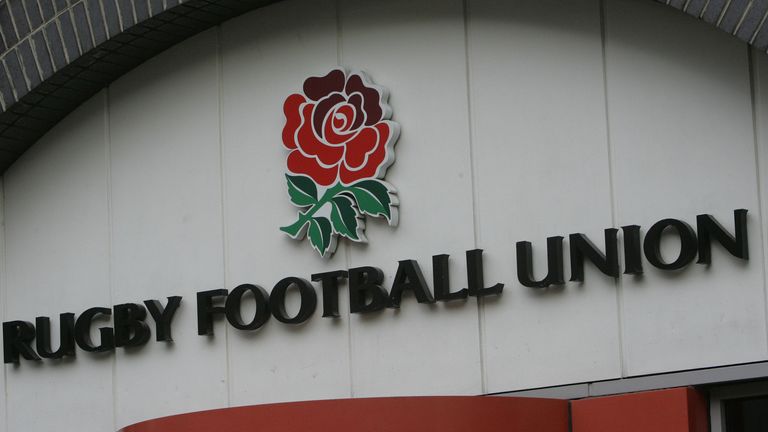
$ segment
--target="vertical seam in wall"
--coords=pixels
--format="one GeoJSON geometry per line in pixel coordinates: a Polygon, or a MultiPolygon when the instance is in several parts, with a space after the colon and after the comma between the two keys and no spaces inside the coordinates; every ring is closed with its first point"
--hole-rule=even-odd
{"type": "MultiPolygon", "coordinates": [[[[6,48],[6,51],[9,47],[9,45],[8,40],[1,28],[0,30],[0,40],[2,40],[3,44],[6,48]]],[[[3,6],[1,5],[0,5],[1,8],[3,6]]]]}
{"type": "MultiPolygon", "coordinates": [[[[228,229],[226,219],[225,192],[224,156],[223,135],[223,98],[222,94],[223,86],[223,58],[221,46],[222,25],[216,26],[216,70],[217,88],[218,132],[219,156],[220,192],[221,228],[222,244],[222,277],[225,290],[229,282],[228,259],[227,251],[228,249],[228,240],[227,242],[228,229]]],[[[229,326],[225,326],[226,380],[226,405],[231,407],[232,389],[229,334],[229,326]]]]}
{"type": "MultiPolygon", "coordinates": [[[[611,217],[611,226],[616,226],[617,212],[616,194],[614,187],[614,154],[611,139],[610,116],[607,75],[607,4],[605,0],[599,0],[600,35],[601,39],[604,107],[605,113],[607,161],[608,165],[609,189],[609,194],[611,217]]],[[[618,337],[618,352],[620,371],[622,377],[627,376],[627,370],[625,362],[624,330],[623,325],[623,286],[621,278],[614,278],[614,286],[616,290],[616,310],[618,337]]]]}
{"type": "MultiPolygon", "coordinates": [[[[352,348],[353,344],[352,329],[352,316],[349,312],[346,317],[347,327],[347,346],[349,383],[350,397],[355,398],[354,384],[353,361],[353,352],[352,348]]],[[[337,64],[343,68],[343,47],[341,11],[341,0],[334,0],[336,27],[336,38],[337,64]]],[[[351,259],[352,251],[348,243],[345,247],[345,262],[347,270],[351,265],[351,259]]]]}
{"type": "MultiPolygon", "coordinates": [[[[467,111],[467,121],[469,148],[468,156],[469,160],[471,192],[473,236],[474,248],[478,248],[478,241],[481,235],[478,218],[478,202],[477,185],[478,181],[477,170],[475,166],[474,147],[474,136],[472,102],[471,83],[471,68],[469,43],[470,9],[469,0],[462,0],[462,11],[464,38],[465,84],[467,111]]],[[[484,301],[481,295],[476,297],[477,311],[478,345],[480,360],[480,381],[482,394],[487,393],[487,375],[485,365],[485,318],[484,301]]]]}
{"type": "Polygon", "coordinates": [[[723,8],[716,22],[716,26],[719,27],[721,23],[729,9],[732,2],[732,0],[727,0],[726,4],[723,8]]]}
{"type": "Polygon", "coordinates": [[[701,19],[704,15],[709,5],[710,1],[711,0],[707,0],[705,4],[702,8],[699,14],[698,18],[701,19]]]}
{"type": "Polygon", "coordinates": [[[41,18],[42,24],[43,25],[46,23],[45,19],[45,15],[43,12],[43,11],[40,0],[36,0],[34,3],[39,13],[41,18]]]}
{"type": "MultiPolygon", "coordinates": [[[[5,6],[8,11],[8,16],[11,17],[10,21],[11,22],[11,26],[12,28],[10,29],[16,37],[18,44],[18,41],[22,39],[19,35],[19,34],[15,20],[12,17],[13,15],[10,6],[6,0],[3,5],[1,3],[0,7],[5,6]]],[[[15,47],[15,43],[14,46],[8,46],[6,52],[15,47]]]]}
{"type": "Polygon", "coordinates": [[[59,40],[61,41],[61,48],[64,56],[66,60],[66,65],[75,60],[70,58],[68,51],[65,47],[63,41],[65,40],[63,32],[59,23],[60,20],[54,20],[62,14],[58,14],[51,22],[59,36],[59,40]]]}
{"type": "Polygon", "coordinates": [[[736,35],[740,29],[744,21],[749,14],[754,2],[754,0],[750,0],[747,5],[743,11],[737,24],[731,34],[736,35]]]}
{"type": "MultiPolygon", "coordinates": [[[[2,196],[2,249],[1,266],[2,273],[0,273],[0,293],[2,295],[0,307],[3,312],[3,319],[7,319],[7,295],[8,291],[7,286],[7,268],[6,227],[6,201],[5,174],[2,177],[2,184],[0,187],[0,193],[2,196]]],[[[3,389],[4,396],[3,405],[3,422],[6,432],[8,429],[8,390],[7,367],[3,364],[3,389]]]]}
{"type": "Polygon", "coordinates": [[[117,0],[115,6],[119,24],[119,32],[122,32],[126,30],[126,28],[125,23],[124,25],[125,19],[123,17],[123,13],[118,3],[121,0],[117,0]]]}
{"type": "MultiPolygon", "coordinates": [[[[70,23],[75,34],[74,38],[78,48],[78,52],[82,54],[86,54],[80,41],[79,33],[76,25],[74,21],[73,13],[69,13],[71,8],[66,10],[66,14],[62,13],[62,19],[69,19],[70,23]]],[[[66,54],[66,46],[64,50],[66,54]]],[[[62,39],[63,42],[66,39],[62,39]]],[[[62,34],[63,36],[63,31],[62,34]]]]}
{"type": "Polygon", "coordinates": [[[22,75],[24,78],[27,88],[33,89],[32,81],[26,67],[24,66],[25,62],[21,59],[21,53],[18,49],[7,53],[9,55],[13,55],[17,56],[21,71],[22,75]]]}
{"type": "MultiPolygon", "coordinates": [[[[45,50],[48,54],[48,57],[52,67],[52,69],[55,69],[55,65],[56,63],[53,58],[53,52],[51,48],[54,45],[50,42],[45,29],[40,29],[39,32],[43,38],[45,43],[45,50]]],[[[41,79],[42,77],[43,72],[42,68],[40,68],[41,74],[41,79]]]]}
{"type": "Polygon", "coordinates": [[[765,23],[767,18],[768,18],[768,11],[766,11],[759,24],[758,25],[749,41],[749,44],[753,44],[765,23]]]}
{"type": "MultiPolygon", "coordinates": [[[[111,120],[110,103],[110,87],[106,87],[104,91],[104,114],[105,154],[106,176],[107,223],[108,231],[107,235],[108,249],[108,261],[107,265],[108,279],[108,288],[109,304],[114,304],[113,292],[114,288],[114,282],[113,261],[114,257],[113,250],[113,212],[111,162],[111,129],[110,124],[111,120]]],[[[113,428],[117,430],[117,351],[112,356],[112,412],[113,428]]]]}
{"type": "Polygon", "coordinates": [[[131,7],[130,9],[133,14],[133,21],[135,24],[133,25],[139,24],[139,21],[137,17],[138,15],[136,12],[136,10],[135,1],[131,1],[131,7]]]}
{"type": "Polygon", "coordinates": [[[336,40],[337,62],[338,66],[343,66],[342,62],[343,60],[343,46],[342,33],[341,10],[341,4],[340,0],[335,0],[334,3],[335,8],[336,30],[336,40]]]}
{"type": "MultiPolygon", "coordinates": [[[[107,39],[108,41],[110,38],[110,27],[107,23],[107,16],[104,10],[103,3],[104,0],[100,0],[96,2],[96,5],[99,13],[99,17],[103,26],[107,39]]],[[[119,10],[119,7],[115,8],[119,10]]],[[[94,38],[95,40],[95,35],[94,38]]]]}
{"type": "MultiPolygon", "coordinates": [[[[6,74],[9,78],[10,80],[10,70],[7,65],[3,57],[3,59],[0,65],[4,70],[6,74]]],[[[16,100],[20,99],[19,98],[19,93],[15,85],[11,85],[12,94],[13,94],[16,100]]]]}
{"type": "MultiPolygon", "coordinates": [[[[85,17],[88,27],[88,32],[90,35],[91,42],[93,47],[96,47],[97,45],[95,37],[95,33],[93,30],[95,27],[88,12],[88,7],[83,0],[83,9],[85,17]]],[[[105,32],[106,30],[106,24],[105,26],[105,32]]],[[[77,26],[76,29],[77,32],[77,26]]]]}
{"type": "MultiPolygon", "coordinates": [[[[24,13],[24,18],[26,18],[26,22],[30,30],[24,37],[25,38],[29,37],[32,33],[34,31],[34,27],[31,22],[29,18],[29,13],[25,4],[26,2],[19,0],[19,3],[24,13]]],[[[33,2],[36,6],[37,1],[37,0],[33,2]]],[[[22,38],[20,37],[20,39],[24,39],[22,38]]]]}
{"type": "Polygon", "coordinates": [[[763,292],[764,320],[764,330],[766,355],[768,352],[768,288],[766,285],[766,255],[765,257],[766,246],[765,229],[764,224],[766,212],[765,203],[762,195],[761,174],[761,162],[760,139],[761,137],[757,121],[760,108],[758,104],[758,97],[761,90],[758,79],[757,68],[757,64],[754,60],[753,53],[751,47],[747,46],[747,52],[748,68],[750,91],[750,100],[752,115],[753,134],[755,161],[755,168],[757,183],[757,192],[758,204],[761,214],[759,219],[761,252],[763,260],[762,270],[763,292]]]}
{"type": "MultiPolygon", "coordinates": [[[[45,79],[43,75],[43,69],[41,66],[40,56],[38,55],[36,47],[37,43],[32,37],[32,35],[38,33],[37,32],[29,34],[29,45],[35,65],[37,69],[37,73],[40,77],[41,81],[45,79]]],[[[42,35],[45,41],[45,33],[41,28],[38,32],[42,35]]],[[[48,55],[50,63],[53,65],[53,59],[48,55]]],[[[46,45],[46,52],[48,52],[48,48],[46,45]]]]}

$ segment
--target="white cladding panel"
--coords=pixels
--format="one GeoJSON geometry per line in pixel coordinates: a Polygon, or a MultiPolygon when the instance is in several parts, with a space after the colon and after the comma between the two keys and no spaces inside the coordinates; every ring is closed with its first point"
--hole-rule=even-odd
{"type": "Polygon", "coordinates": [[[115,402],[118,428],[141,420],[185,411],[217,408],[227,406],[227,338],[222,334],[215,338],[197,336],[195,292],[223,287],[222,215],[217,62],[217,31],[210,30],[189,40],[147,63],[109,88],[110,167],[112,242],[111,257],[113,304],[157,299],[164,301],[167,296],[180,295],[184,299],[175,320],[172,344],[150,342],[139,352],[119,349],[115,374],[115,402]]]}
{"type": "MultiPolygon", "coordinates": [[[[309,279],[311,274],[344,268],[345,243],[340,243],[334,260],[322,260],[306,241],[296,242],[277,230],[296,219],[296,208],[289,204],[283,164],[287,153],[280,140],[284,119],[282,105],[287,95],[300,91],[307,74],[322,74],[335,67],[337,60],[336,12],[334,1],[286,2],[270,7],[261,14],[249,14],[225,24],[222,29],[222,97],[227,275],[226,288],[231,289],[242,283],[260,284],[268,291],[283,277],[294,276],[309,279]]],[[[283,401],[351,397],[349,354],[349,320],[347,315],[339,319],[323,319],[319,308],[311,322],[298,327],[288,326],[273,319],[255,333],[229,328],[229,369],[231,405],[239,405],[283,401]]],[[[218,338],[223,336],[225,325],[216,328],[218,338]]]]}
{"type": "MultiPolygon", "coordinates": [[[[390,103],[394,112],[393,118],[401,124],[402,132],[397,145],[395,164],[387,171],[387,178],[399,190],[401,223],[394,228],[379,220],[369,220],[366,232],[370,245],[356,244],[350,247],[349,265],[353,267],[369,265],[381,267],[385,275],[384,286],[390,286],[399,260],[416,259],[428,283],[432,281],[431,256],[442,253],[451,255],[451,281],[455,290],[466,284],[463,252],[474,247],[466,72],[462,2],[438,0],[415,2],[404,0],[387,2],[350,0],[341,3],[342,64],[368,69],[376,82],[391,89],[390,103]]],[[[472,299],[451,304],[421,305],[410,294],[404,297],[400,310],[387,310],[375,316],[352,315],[352,376],[355,396],[451,394],[481,394],[479,335],[476,300],[472,299]]]]}
{"type": "MultiPolygon", "coordinates": [[[[758,194],[747,51],[742,43],[724,36],[716,29],[656,7],[629,0],[620,0],[608,3],[606,53],[608,104],[618,226],[638,223],[646,230],[657,220],[667,217],[680,218],[695,226],[696,214],[711,213],[728,229],[733,229],[733,208],[749,208],[748,223],[753,240],[748,263],[732,257],[719,247],[713,247],[712,266],[692,265],[677,273],[658,270],[645,263],[646,273],[640,278],[621,278],[621,309],[626,373],[636,375],[766,359],[763,259],[758,237],[761,222],[758,194]]],[[[665,250],[667,259],[675,257],[677,242],[665,250]]]]}
{"type": "MultiPolygon", "coordinates": [[[[0,322],[6,322],[6,292],[5,251],[5,231],[3,228],[0,232],[0,322]]],[[[7,432],[6,398],[6,387],[5,383],[6,369],[5,366],[0,374],[0,432],[7,432]]],[[[4,193],[0,193],[0,226],[4,226],[4,193]]],[[[3,181],[0,179],[0,191],[4,191],[3,186],[3,181]]],[[[0,338],[3,336],[0,332],[0,338]]]]}
{"type": "MultiPolygon", "coordinates": [[[[759,176],[760,182],[759,186],[761,203],[762,219],[763,257],[765,263],[768,258],[765,253],[768,248],[768,233],[765,229],[768,225],[768,212],[765,208],[768,204],[768,84],[768,56],[754,50],[751,52],[753,69],[752,68],[754,91],[754,114],[759,176]]],[[[766,308],[768,312],[768,286],[765,295],[766,308]]],[[[764,272],[768,265],[764,264],[764,272]]],[[[768,315],[765,320],[768,322],[768,315]]]]}
{"type": "Polygon", "coordinates": [[[545,386],[610,378],[620,376],[618,319],[616,312],[616,289],[614,280],[590,269],[585,272],[586,283],[568,283],[563,287],[537,290],[524,287],[517,282],[515,241],[527,240],[533,242],[536,279],[546,276],[546,237],[582,231],[602,247],[603,228],[613,226],[603,76],[599,2],[594,0],[570,2],[567,8],[555,7],[556,1],[523,0],[500,2],[482,0],[472,2],[469,17],[472,110],[479,246],[486,249],[489,280],[500,279],[508,283],[500,299],[484,302],[484,355],[489,392],[545,386]]]}
{"type": "MultiPolygon", "coordinates": [[[[112,305],[109,289],[109,244],[105,126],[105,96],[103,91],[80,107],[26,153],[4,176],[5,212],[5,277],[6,285],[5,320],[21,319],[33,322],[38,315],[51,318],[52,348],[58,348],[59,314],[67,312],[79,313],[90,307],[112,305]]],[[[78,429],[95,432],[114,429],[112,376],[115,360],[114,355],[94,355],[79,350],[76,358],[62,361],[24,362],[19,366],[5,366],[8,431],[50,432],[53,424],[78,425],[78,429]],[[87,386],[88,391],[76,391],[87,386]]],[[[98,342],[98,333],[94,331],[94,340],[98,342]]]]}
{"type": "MultiPolygon", "coordinates": [[[[419,1],[287,0],[236,18],[182,43],[137,68],[72,113],[4,174],[0,321],[50,316],[56,334],[59,313],[178,295],[184,299],[173,324],[174,344],[158,343],[153,339],[142,349],[97,356],[78,350],[76,361],[6,364],[0,379],[0,432],[46,431],[55,428],[107,431],[146,419],[183,412],[269,402],[370,396],[490,393],[768,359],[764,249],[768,246],[768,184],[768,55],[754,52],[751,71],[745,44],[665,6],[637,0],[600,0],[419,1]],[[278,230],[297,216],[286,194],[283,102],[308,76],[324,74],[339,64],[368,71],[376,83],[390,89],[390,104],[402,131],[387,178],[399,191],[401,218],[397,228],[368,217],[366,245],[341,241],[333,259],[321,259],[306,241],[293,241],[278,230]],[[452,291],[466,286],[465,250],[484,248],[485,284],[506,283],[501,297],[422,305],[406,294],[401,308],[368,315],[349,315],[347,284],[340,288],[341,318],[323,318],[319,285],[317,310],[308,323],[294,328],[273,319],[257,332],[242,332],[217,319],[214,337],[197,336],[195,293],[252,282],[269,290],[282,278],[364,266],[382,267],[389,289],[399,260],[416,259],[431,287],[433,254],[450,253],[452,291]],[[711,213],[731,231],[734,208],[749,208],[750,261],[742,262],[715,245],[711,267],[694,264],[679,272],[661,272],[644,260],[645,275],[614,280],[586,263],[585,281],[537,291],[517,282],[515,241],[532,241],[535,277],[546,273],[546,237],[565,236],[565,277],[570,277],[567,235],[582,232],[603,249],[603,229],[638,223],[645,233],[659,219],[673,216],[694,225],[696,214],[711,213]]],[[[665,257],[675,254],[675,242],[665,242],[665,257]]]]}

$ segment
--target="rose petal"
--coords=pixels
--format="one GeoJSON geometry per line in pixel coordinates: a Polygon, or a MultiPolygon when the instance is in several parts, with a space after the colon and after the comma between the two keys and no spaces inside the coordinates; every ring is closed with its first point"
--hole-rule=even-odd
{"type": "Polygon", "coordinates": [[[355,110],[353,106],[349,104],[345,104],[338,106],[334,113],[333,124],[335,130],[345,131],[350,129],[351,124],[355,118],[355,110]]]}
{"type": "Polygon", "coordinates": [[[345,124],[351,123],[351,119],[349,117],[354,116],[353,107],[347,104],[338,106],[334,111],[329,113],[325,120],[323,128],[323,135],[327,143],[332,145],[337,144],[342,144],[346,143],[345,147],[349,148],[349,143],[347,143],[356,133],[355,131],[346,133],[337,131],[338,128],[334,127],[337,113],[347,117],[345,124]]]}
{"type": "Polygon", "coordinates": [[[323,137],[323,122],[330,111],[337,105],[345,102],[345,97],[340,93],[333,93],[324,98],[317,103],[313,114],[312,121],[314,129],[317,135],[317,136],[323,137]]]}
{"type": "Polygon", "coordinates": [[[294,174],[302,174],[307,175],[313,179],[318,184],[324,186],[328,186],[334,183],[336,179],[338,170],[338,166],[327,168],[320,165],[315,158],[304,156],[299,150],[294,150],[288,155],[287,164],[288,170],[294,174]]]}
{"type": "Polygon", "coordinates": [[[350,184],[362,179],[371,178],[379,178],[383,177],[388,167],[393,161],[391,154],[393,142],[392,126],[387,122],[382,122],[375,125],[371,128],[366,128],[362,131],[375,131],[376,140],[374,149],[370,151],[366,154],[362,164],[349,166],[347,158],[339,167],[339,177],[344,184],[350,184]]]}
{"type": "Polygon", "coordinates": [[[307,156],[314,156],[324,165],[328,167],[335,165],[342,159],[344,152],[344,146],[332,146],[322,143],[315,134],[310,121],[314,107],[312,104],[305,104],[302,110],[303,114],[302,124],[296,134],[296,141],[298,149],[307,156]]]}
{"type": "Polygon", "coordinates": [[[360,128],[365,120],[365,112],[363,109],[363,99],[362,94],[356,93],[349,96],[348,103],[354,107],[355,111],[355,118],[353,123],[350,128],[350,130],[356,130],[360,128]]]}
{"type": "Polygon", "coordinates": [[[363,97],[363,104],[362,108],[366,115],[365,125],[371,126],[382,120],[383,112],[380,104],[381,96],[378,90],[365,85],[362,77],[356,74],[349,76],[345,87],[345,91],[348,96],[358,93],[363,97]]]}
{"type": "Polygon", "coordinates": [[[339,69],[330,71],[327,75],[320,77],[311,77],[306,79],[303,85],[304,94],[312,100],[317,101],[334,92],[342,92],[344,88],[345,78],[345,72],[339,69]]]}
{"type": "Polygon", "coordinates": [[[306,100],[305,96],[298,94],[292,94],[285,100],[283,109],[286,119],[286,123],[282,132],[282,138],[284,146],[289,149],[293,149],[297,147],[295,140],[296,131],[301,124],[302,119],[300,107],[306,100]]]}
{"type": "Polygon", "coordinates": [[[352,170],[361,168],[365,163],[368,156],[379,144],[379,135],[376,129],[371,127],[367,127],[359,131],[359,133],[346,144],[346,151],[344,157],[344,164],[352,170]]]}

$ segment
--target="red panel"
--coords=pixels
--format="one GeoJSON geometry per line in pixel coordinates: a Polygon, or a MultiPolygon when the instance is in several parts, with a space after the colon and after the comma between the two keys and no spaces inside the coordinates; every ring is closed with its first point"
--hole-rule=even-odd
{"type": "Polygon", "coordinates": [[[708,398],[702,393],[693,389],[689,388],[688,395],[689,427],[689,432],[709,432],[709,421],[708,398]]]}
{"type": "Polygon", "coordinates": [[[676,388],[672,389],[628,394],[623,395],[584,399],[572,402],[572,418],[573,432],[649,432],[708,432],[708,419],[706,398],[693,388],[676,388]]]}
{"type": "Polygon", "coordinates": [[[206,411],[163,418],[144,422],[124,428],[121,432],[214,432],[218,431],[235,432],[309,432],[425,432],[429,431],[452,432],[568,432],[568,402],[560,400],[504,397],[403,397],[396,398],[347,399],[262,405],[206,411]]]}

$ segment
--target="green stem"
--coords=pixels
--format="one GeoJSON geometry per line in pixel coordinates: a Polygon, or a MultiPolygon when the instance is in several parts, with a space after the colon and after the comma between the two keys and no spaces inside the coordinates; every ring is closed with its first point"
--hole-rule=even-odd
{"type": "Polygon", "coordinates": [[[328,189],[318,202],[311,207],[306,213],[299,213],[299,217],[297,221],[290,225],[285,227],[281,227],[281,230],[289,234],[294,235],[303,227],[322,206],[328,202],[339,193],[347,189],[347,188],[340,183],[339,183],[328,189]]]}

